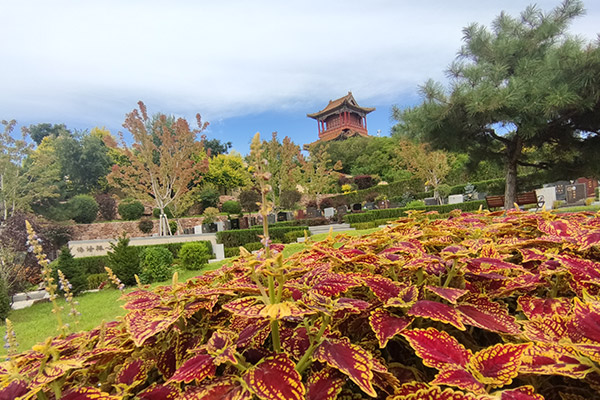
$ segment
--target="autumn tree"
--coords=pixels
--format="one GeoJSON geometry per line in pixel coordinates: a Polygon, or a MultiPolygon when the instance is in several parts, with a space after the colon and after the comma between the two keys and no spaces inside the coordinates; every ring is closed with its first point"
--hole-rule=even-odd
{"type": "Polygon", "coordinates": [[[399,141],[397,151],[400,162],[400,166],[404,167],[416,177],[424,181],[426,186],[432,186],[434,193],[434,197],[439,204],[443,204],[439,193],[438,188],[444,181],[451,169],[452,158],[447,152],[440,150],[433,151],[427,143],[415,143],[407,140],[399,141]]]}
{"type": "Polygon", "coordinates": [[[318,204],[320,203],[320,196],[328,191],[333,185],[339,174],[337,172],[343,167],[340,161],[333,163],[327,151],[327,146],[317,146],[313,143],[308,149],[310,154],[308,158],[300,157],[301,169],[301,185],[305,193],[318,204]]]}
{"type": "Polygon", "coordinates": [[[144,103],[139,101],[139,108],[127,114],[123,126],[131,133],[134,142],[130,149],[121,135],[121,148],[129,161],[129,165],[114,165],[108,179],[111,184],[121,187],[126,193],[142,201],[151,201],[160,211],[159,235],[170,235],[171,231],[163,209],[180,198],[202,177],[198,174],[207,170],[207,159],[204,154],[201,143],[197,137],[209,123],[202,123],[200,115],[196,115],[198,128],[192,129],[184,118],[171,118],[161,113],[155,118],[149,118],[144,103]]]}
{"type": "Polygon", "coordinates": [[[473,157],[502,160],[506,168],[505,207],[511,207],[516,199],[517,187],[516,177],[519,167],[551,168],[556,160],[565,163],[559,158],[562,151],[595,148],[596,155],[600,120],[597,116],[600,109],[600,51],[597,44],[588,44],[567,34],[568,25],[585,11],[580,0],[566,0],[551,12],[545,13],[534,6],[527,7],[517,19],[502,12],[493,22],[491,29],[476,23],[464,28],[463,43],[457,59],[448,70],[451,81],[450,89],[430,80],[420,89],[425,99],[421,105],[407,110],[394,109],[394,117],[400,122],[394,129],[398,134],[416,137],[440,147],[465,151],[473,157]],[[553,147],[554,160],[534,160],[528,156],[544,146],[553,147]]]}

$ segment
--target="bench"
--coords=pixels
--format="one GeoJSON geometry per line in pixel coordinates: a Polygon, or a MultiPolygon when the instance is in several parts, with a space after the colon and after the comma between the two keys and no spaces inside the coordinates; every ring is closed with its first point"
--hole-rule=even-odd
{"type": "MultiPolygon", "coordinates": [[[[529,192],[521,193],[517,194],[515,203],[520,206],[524,205],[535,204],[538,209],[542,208],[545,203],[544,199],[542,195],[537,196],[534,190],[529,192]]],[[[487,205],[488,209],[495,208],[500,208],[504,207],[505,195],[496,195],[494,196],[486,196],[485,198],[487,205]]]]}

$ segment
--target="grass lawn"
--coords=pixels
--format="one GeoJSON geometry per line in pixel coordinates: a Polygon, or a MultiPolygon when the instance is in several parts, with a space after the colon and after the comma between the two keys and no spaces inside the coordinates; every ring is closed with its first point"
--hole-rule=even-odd
{"type": "MultiPolygon", "coordinates": [[[[64,306],[63,320],[71,326],[72,331],[89,330],[100,325],[104,321],[111,321],[126,314],[126,310],[122,309],[123,301],[119,300],[121,295],[120,291],[111,288],[96,292],[83,294],[75,298],[80,304],[76,307],[81,314],[79,324],[74,326],[73,320],[67,317],[68,307],[63,298],[58,299],[59,305],[64,306]]],[[[18,350],[25,351],[37,343],[43,342],[47,337],[58,335],[56,318],[52,315],[52,303],[39,303],[27,308],[11,311],[9,317],[13,324],[19,345],[18,350]]],[[[287,257],[303,249],[307,246],[301,242],[286,245],[283,256],[287,257]]],[[[183,282],[202,273],[201,271],[195,271],[179,270],[178,275],[178,281],[183,282]]],[[[342,233],[352,236],[364,235],[378,230],[378,227],[373,229],[339,232],[333,232],[334,236],[342,233]]],[[[230,261],[230,258],[222,261],[210,264],[204,271],[213,270],[218,268],[230,261]]],[[[314,241],[320,241],[327,237],[328,233],[311,236],[314,241]]],[[[150,285],[153,287],[161,285],[170,284],[170,280],[150,285]]],[[[5,334],[5,327],[3,325],[0,332],[3,338],[5,334]]],[[[6,349],[0,348],[0,355],[6,355],[6,349]]],[[[127,288],[125,293],[136,289],[134,288],[127,288]]]]}

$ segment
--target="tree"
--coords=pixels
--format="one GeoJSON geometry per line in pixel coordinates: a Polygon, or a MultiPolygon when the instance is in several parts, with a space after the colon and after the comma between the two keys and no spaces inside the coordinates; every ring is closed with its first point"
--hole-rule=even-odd
{"type": "Polygon", "coordinates": [[[208,169],[201,142],[197,140],[197,135],[205,129],[208,123],[202,123],[199,113],[196,116],[198,129],[191,129],[185,118],[169,119],[165,114],[159,114],[157,118],[149,120],[144,103],[139,101],[139,111],[135,109],[127,115],[123,126],[132,134],[134,143],[130,149],[121,135],[121,146],[131,165],[114,165],[108,179],[110,183],[120,187],[130,195],[144,201],[153,201],[156,208],[160,208],[159,235],[171,234],[167,218],[164,212],[165,207],[176,201],[186,193],[192,185],[201,179],[200,173],[208,169]],[[160,147],[155,142],[155,137],[160,141],[160,147]]]}
{"type": "Polygon", "coordinates": [[[22,164],[24,159],[31,150],[31,146],[26,143],[26,131],[22,130],[22,137],[18,139],[13,138],[12,133],[16,124],[16,120],[7,121],[3,120],[0,122],[4,125],[4,129],[0,136],[0,207],[5,221],[17,209],[21,209],[25,208],[20,195],[20,188],[23,182],[23,173],[22,164]]]}
{"type": "Polygon", "coordinates": [[[34,125],[30,125],[28,129],[30,136],[34,142],[39,146],[45,137],[57,137],[60,135],[70,135],[70,131],[66,127],[64,124],[55,124],[53,125],[49,123],[42,123],[34,125]]]}
{"type": "Polygon", "coordinates": [[[439,193],[439,188],[451,169],[451,159],[446,152],[440,150],[432,151],[427,143],[415,143],[405,140],[400,142],[398,153],[401,160],[401,165],[407,168],[414,176],[423,180],[426,186],[432,186],[434,193],[434,197],[437,201],[439,205],[443,203],[439,193]]]}
{"type": "Polygon", "coordinates": [[[226,194],[233,189],[245,186],[250,183],[250,176],[244,163],[242,156],[235,151],[230,154],[220,154],[210,159],[209,164],[209,169],[203,178],[203,182],[212,184],[220,189],[221,193],[226,194]]]}
{"type": "Polygon", "coordinates": [[[333,186],[338,174],[334,172],[342,168],[340,160],[333,165],[327,150],[327,146],[321,146],[317,147],[313,144],[309,148],[310,157],[306,160],[303,156],[300,160],[301,164],[302,178],[301,182],[305,192],[316,204],[320,204],[320,195],[328,191],[333,186]]]}
{"type": "Polygon", "coordinates": [[[597,45],[586,45],[580,39],[569,37],[566,32],[569,23],[584,12],[580,0],[567,0],[547,15],[534,6],[528,7],[517,19],[502,13],[494,20],[491,30],[476,23],[464,29],[463,45],[458,58],[451,66],[448,72],[452,80],[448,93],[441,84],[429,80],[421,89],[425,101],[419,106],[403,111],[396,108],[393,115],[400,123],[393,129],[399,134],[423,138],[439,147],[463,149],[473,157],[501,158],[505,166],[506,179],[505,196],[505,207],[511,207],[516,197],[516,179],[519,166],[546,168],[553,166],[548,161],[534,162],[527,156],[535,151],[524,152],[525,148],[535,150],[547,145],[560,149],[583,149],[596,143],[600,122],[594,110],[599,110],[600,86],[600,53],[597,45]]]}
{"type": "Polygon", "coordinates": [[[224,143],[217,139],[211,139],[209,140],[204,140],[203,144],[206,151],[211,157],[215,157],[223,154],[227,154],[229,149],[233,146],[231,142],[226,142],[224,143]]]}
{"type": "Polygon", "coordinates": [[[249,213],[258,211],[259,207],[259,203],[261,200],[261,195],[257,189],[252,188],[244,190],[240,193],[239,200],[243,210],[249,213]]]}

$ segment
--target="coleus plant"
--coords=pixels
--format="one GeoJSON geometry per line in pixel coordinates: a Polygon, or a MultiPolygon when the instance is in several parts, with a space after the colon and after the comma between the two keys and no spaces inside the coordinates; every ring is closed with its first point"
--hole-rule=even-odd
{"type": "Polygon", "coordinates": [[[232,264],[181,283],[175,274],[172,284],[153,289],[139,288],[123,295],[128,314],[120,320],[104,324],[91,331],[53,338],[21,354],[11,354],[10,359],[0,365],[0,398],[85,399],[279,399],[342,400],[375,398],[392,400],[419,399],[581,400],[594,398],[600,390],[600,215],[588,213],[554,214],[549,212],[529,213],[514,210],[506,212],[453,213],[446,219],[430,219],[428,214],[416,213],[396,221],[392,226],[362,237],[336,236],[314,244],[284,260],[281,245],[271,245],[265,232],[265,250],[254,255],[244,251],[232,264]]]}

